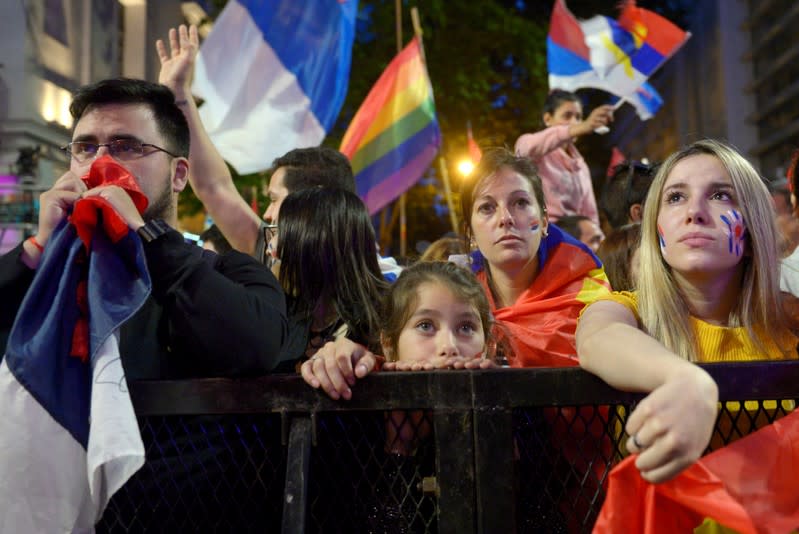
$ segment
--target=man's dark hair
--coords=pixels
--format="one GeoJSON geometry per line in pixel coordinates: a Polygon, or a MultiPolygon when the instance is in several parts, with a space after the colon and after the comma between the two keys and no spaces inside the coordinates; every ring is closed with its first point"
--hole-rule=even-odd
{"type": "Polygon", "coordinates": [[[626,161],[614,167],[610,176],[606,182],[599,198],[599,207],[604,213],[610,226],[616,229],[629,223],[629,217],[630,207],[636,204],[643,205],[657,169],[657,165],[650,165],[634,161],[626,161]]]}
{"type": "Polygon", "coordinates": [[[581,235],[580,222],[585,221],[592,221],[589,217],[581,215],[568,215],[558,219],[555,224],[564,231],[572,236],[577,240],[581,240],[581,235]]]}
{"type": "Polygon", "coordinates": [[[349,160],[341,153],[334,149],[326,147],[313,147],[292,150],[273,161],[273,168],[283,167],[286,171],[284,182],[286,189],[291,193],[319,186],[339,188],[355,193],[355,181],[349,160]]]}
{"type": "MultiPolygon", "coordinates": [[[[111,104],[144,104],[152,110],[159,131],[169,146],[163,147],[173,153],[185,157],[189,156],[190,136],[187,121],[182,111],[175,103],[175,97],[171,90],[166,86],[142,80],[126,78],[115,78],[104,80],[79,88],[75,94],[69,109],[76,124],[87,111],[96,106],[111,104]]],[[[148,143],[152,140],[142,140],[148,143]]]]}

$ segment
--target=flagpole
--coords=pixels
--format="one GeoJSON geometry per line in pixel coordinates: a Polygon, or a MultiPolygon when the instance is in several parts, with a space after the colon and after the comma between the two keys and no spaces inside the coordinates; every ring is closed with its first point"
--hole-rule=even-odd
{"type": "Polygon", "coordinates": [[[445,158],[443,155],[439,157],[440,171],[441,176],[444,187],[446,199],[450,216],[450,220],[452,225],[453,231],[456,235],[459,234],[457,218],[452,197],[450,182],[445,158]]]}
{"type": "MultiPolygon", "coordinates": [[[[405,258],[407,251],[407,224],[406,201],[406,193],[400,194],[399,203],[400,239],[399,258],[405,258]]],[[[403,46],[402,17],[402,0],[395,0],[395,26],[397,54],[401,53],[403,46]]]]}

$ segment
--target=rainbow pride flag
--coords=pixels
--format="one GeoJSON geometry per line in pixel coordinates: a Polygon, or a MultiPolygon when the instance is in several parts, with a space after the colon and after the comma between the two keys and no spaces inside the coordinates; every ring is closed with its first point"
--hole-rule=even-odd
{"type": "Polygon", "coordinates": [[[419,38],[415,38],[395,57],[380,77],[357,112],[343,138],[340,151],[350,159],[355,177],[357,192],[364,201],[371,215],[375,213],[397,198],[419,180],[433,160],[440,146],[441,136],[436,116],[432,88],[422,56],[419,38]]]}

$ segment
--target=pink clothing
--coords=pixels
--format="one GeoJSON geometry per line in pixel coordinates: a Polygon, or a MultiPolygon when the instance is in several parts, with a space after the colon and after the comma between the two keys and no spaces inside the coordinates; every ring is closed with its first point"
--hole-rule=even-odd
{"type": "Polygon", "coordinates": [[[599,225],[598,212],[589,170],[584,160],[574,145],[568,132],[569,124],[549,127],[536,133],[523,134],[516,142],[515,151],[517,156],[530,158],[536,165],[542,180],[549,220],[555,222],[561,217],[568,215],[582,215],[590,218],[599,225]]]}

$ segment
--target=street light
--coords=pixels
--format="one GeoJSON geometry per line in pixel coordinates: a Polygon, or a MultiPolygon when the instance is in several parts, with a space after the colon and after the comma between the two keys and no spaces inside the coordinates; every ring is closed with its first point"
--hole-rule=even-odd
{"type": "Polygon", "coordinates": [[[469,159],[463,159],[457,163],[457,168],[459,172],[462,176],[468,176],[473,170],[475,166],[473,162],[469,159]]]}

